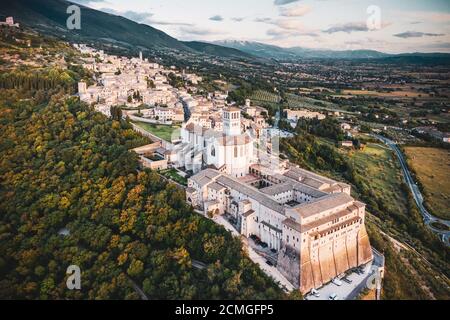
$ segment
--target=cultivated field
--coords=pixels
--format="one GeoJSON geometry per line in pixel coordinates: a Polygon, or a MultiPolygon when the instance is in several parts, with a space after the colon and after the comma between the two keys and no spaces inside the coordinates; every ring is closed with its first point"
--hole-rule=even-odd
{"type": "Polygon", "coordinates": [[[336,109],[336,105],[330,102],[321,100],[314,99],[309,97],[301,96],[293,94],[286,94],[287,97],[289,108],[295,109],[300,108],[315,109],[320,111],[321,110],[335,112],[351,113],[341,109],[337,108],[336,109]]]}
{"type": "Polygon", "coordinates": [[[433,214],[441,218],[450,219],[450,151],[445,149],[422,147],[405,147],[405,152],[407,156],[409,165],[416,174],[417,178],[423,186],[424,195],[426,204],[433,214]]]}
{"type": "Polygon", "coordinates": [[[412,97],[429,97],[429,94],[423,93],[424,92],[410,91],[399,91],[385,92],[381,92],[369,90],[343,90],[342,93],[344,95],[353,95],[357,96],[361,95],[366,96],[387,97],[393,98],[412,97]]]}
{"type": "Polygon", "coordinates": [[[251,100],[263,102],[274,103],[278,103],[279,101],[279,97],[277,94],[266,91],[260,90],[256,90],[250,98],[251,100]]]}

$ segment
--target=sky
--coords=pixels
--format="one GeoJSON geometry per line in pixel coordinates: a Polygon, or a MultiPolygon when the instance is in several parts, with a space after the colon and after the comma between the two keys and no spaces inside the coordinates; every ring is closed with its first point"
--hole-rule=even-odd
{"type": "Polygon", "coordinates": [[[210,42],[220,40],[238,40],[255,41],[285,47],[302,47],[306,48],[344,50],[369,49],[390,53],[411,52],[450,52],[450,0],[71,0],[95,9],[126,17],[137,22],[153,26],[180,40],[200,40],[210,42]]]}

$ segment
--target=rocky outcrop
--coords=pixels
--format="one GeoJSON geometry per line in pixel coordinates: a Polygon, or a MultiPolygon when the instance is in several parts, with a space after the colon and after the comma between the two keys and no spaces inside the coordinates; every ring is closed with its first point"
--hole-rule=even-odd
{"type": "Polygon", "coordinates": [[[277,261],[277,268],[280,272],[295,288],[299,288],[300,272],[299,256],[297,252],[291,247],[285,244],[279,251],[277,261]]]}

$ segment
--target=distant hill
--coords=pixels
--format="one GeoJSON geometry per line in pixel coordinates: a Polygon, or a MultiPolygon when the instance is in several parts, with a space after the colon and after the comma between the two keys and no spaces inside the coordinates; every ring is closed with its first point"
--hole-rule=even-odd
{"type": "Polygon", "coordinates": [[[391,55],[371,50],[348,50],[342,51],[310,49],[300,47],[284,48],[257,42],[245,41],[226,40],[224,41],[220,41],[214,42],[215,44],[232,48],[260,57],[284,60],[304,58],[344,59],[363,59],[384,58],[391,55]]]}
{"type": "Polygon", "coordinates": [[[236,57],[240,58],[244,57],[251,58],[255,58],[253,54],[246,53],[237,49],[217,45],[208,43],[195,41],[189,42],[183,42],[183,44],[194,50],[202,52],[207,54],[224,57],[236,57]]]}
{"type": "Polygon", "coordinates": [[[389,54],[373,50],[347,50],[339,51],[335,50],[311,49],[299,47],[285,48],[280,47],[257,42],[248,41],[227,40],[223,41],[216,41],[215,44],[232,48],[260,57],[282,60],[311,59],[375,59],[386,62],[395,62],[416,63],[429,62],[448,63],[450,60],[450,54],[444,53],[421,53],[389,54]]]}
{"type": "Polygon", "coordinates": [[[96,10],[77,4],[81,9],[81,30],[69,30],[65,27],[68,16],[66,12],[68,6],[73,3],[63,0],[13,0],[13,1],[0,1],[0,17],[13,16],[16,21],[22,24],[38,30],[44,33],[74,41],[96,41],[109,42],[113,44],[134,47],[139,47],[151,49],[164,49],[197,52],[227,57],[244,58],[250,58],[249,54],[225,47],[221,48],[217,45],[203,44],[199,42],[191,43],[185,43],[176,39],[157,29],[145,24],[140,24],[123,17],[96,10]]]}
{"type": "Polygon", "coordinates": [[[239,50],[255,56],[271,59],[295,59],[299,56],[295,53],[280,47],[257,42],[248,41],[226,40],[213,42],[214,44],[239,50]]]}
{"type": "Polygon", "coordinates": [[[348,50],[342,51],[309,49],[300,47],[284,48],[257,42],[229,40],[210,43],[194,41],[190,42],[180,41],[149,25],[137,23],[126,18],[96,10],[77,4],[81,9],[81,30],[68,30],[66,26],[68,15],[66,11],[71,2],[64,0],[6,0],[0,2],[0,17],[13,16],[17,22],[38,30],[43,33],[76,42],[88,42],[92,41],[113,44],[118,46],[136,49],[171,50],[205,54],[226,58],[249,59],[262,58],[266,59],[287,60],[310,59],[375,59],[386,62],[439,63],[450,63],[450,54],[430,54],[416,53],[396,55],[388,54],[372,50],[348,50]]]}

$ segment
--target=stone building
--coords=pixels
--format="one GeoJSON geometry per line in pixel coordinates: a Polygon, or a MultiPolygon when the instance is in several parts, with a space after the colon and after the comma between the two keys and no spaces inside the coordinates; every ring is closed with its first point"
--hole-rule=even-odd
{"type": "Polygon", "coordinates": [[[257,164],[249,165],[246,175],[242,177],[232,176],[218,170],[210,169],[203,170],[189,179],[186,194],[187,202],[209,214],[227,214],[234,218],[236,229],[246,237],[254,235],[267,244],[269,248],[277,251],[277,268],[291,283],[303,293],[319,287],[351,268],[365,264],[372,260],[372,253],[365,227],[365,205],[350,196],[350,186],[288,164],[278,170],[272,170],[257,164]]]}

